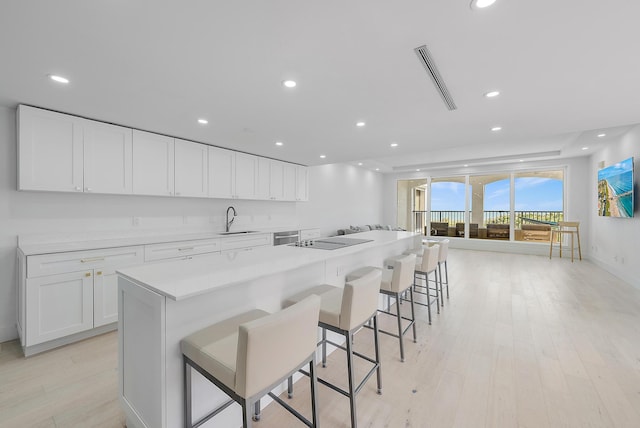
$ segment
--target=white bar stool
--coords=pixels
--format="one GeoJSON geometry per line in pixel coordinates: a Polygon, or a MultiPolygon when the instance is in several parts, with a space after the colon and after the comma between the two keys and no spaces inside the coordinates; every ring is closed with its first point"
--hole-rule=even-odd
{"type": "Polygon", "coordinates": [[[413,274],[415,266],[416,254],[411,254],[407,255],[403,255],[388,261],[391,265],[391,269],[382,269],[374,267],[365,267],[350,273],[345,277],[348,282],[359,278],[367,274],[373,270],[381,271],[382,276],[380,288],[380,294],[395,298],[396,302],[396,314],[385,310],[378,309],[378,311],[392,316],[397,317],[397,334],[380,329],[379,332],[395,337],[399,339],[400,355],[401,362],[405,361],[403,337],[406,332],[411,328],[413,329],[413,338],[414,344],[417,340],[415,318],[415,311],[413,291],[413,274]],[[402,299],[401,295],[407,291],[410,293],[411,313],[411,318],[402,316],[400,303],[402,299]],[[402,319],[410,322],[404,329],[402,324],[402,319]]]}
{"type": "Polygon", "coordinates": [[[450,241],[449,239],[445,239],[439,242],[440,247],[438,261],[438,275],[440,282],[441,304],[443,307],[444,305],[443,295],[444,293],[443,287],[446,283],[447,297],[448,300],[449,296],[449,292],[448,269],[447,260],[448,254],[448,250],[450,241]],[[445,276],[443,280],[442,269],[443,265],[444,267],[445,276]]]}
{"type": "Polygon", "coordinates": [[[428,316],[429,324],[432,325],[431,306],[431,297],[435,297],[435,301],[437,306],[437,313],[440,313],[440,303],[441,285],[439,285],[438,272],[437,272],[440,248],[440,244],[436,244],[429,246],[422,246],[422,248],[417,250],[409,250],[405,253],[414,254],[421,251],[421,253],[416,259],[414,277],[414,284],[413,288],[415,293],[421,294],[426,296],[427,302],[423,303],[416,300],[415,304],[428,307],[428,316]],[[424,280],[424,286],[418,284],[418,280],[424,280]],[[434,288],[429,287],[429,281],[435,284],[434,288]],[[429,275],[433,273],[434,279],[430,281],[429,275]],[[435,291],[435,295],[431,295],[431,290],[435,291]],[[418,291],[416,288],[424,289],[424,291],[418,291]]]}
{"type": "Polygon", "coordinates": [[[204,424],[235,401],[242,406],[243,428],[249,428],[252,424],[252,405],[254,409],[253,419],[258,421],[260,413],[260,398],[267,394],[309,427],[318,427],[315,364],[315,354],[320,301],[319,296],[309,296],[295,305],[273,314],[258,310],[253,310],[205,328],[181,340],[181,349],[183,354],[185,427],[194,428],[204,424]],[[270,391],[302,367],[308,364],[310,372],[312,420],[307,419],[270,391]],[[191,369],[194,369],[227,394],[231,399],[195,423],[192,419],[191,369]]]}
{"type": "MultiPolygon", "coordinates": [[[[357,428],[356,396],[375,371],[377,378],[377,393],[382,394],[382,384],[378,336],[377,313],[378,296],[381,280],[381,272],[374,270],[358,279],[347,282],[343,288],[336,287],[329,285],[320,285],[287,299],[286,303],[293,304],[304,298],[309,294],[315,294],[321,297],[320,312],[318,326],[322,328],[322,340],[317,344],[322,346],[322,365],[326,368],[326,347],[327,343],[347,352],[348,392],[318,377],[318,382],[349,398],[350,402],[351,422],[352,428],[357,428]],[[371,319],[373,320],[375,359],[352,350],[352,336],[361,327],[371,319]],[[354,355],[369,362],[373,365],[360,383],[356,384],[353,363],[354,355]],[[326,329],[345,336],[346,347],[328,340],[326,336],[326,329]]],[[[290,380],[289,385],[289,396],[293,395],[292,384],[290,380]]]]}

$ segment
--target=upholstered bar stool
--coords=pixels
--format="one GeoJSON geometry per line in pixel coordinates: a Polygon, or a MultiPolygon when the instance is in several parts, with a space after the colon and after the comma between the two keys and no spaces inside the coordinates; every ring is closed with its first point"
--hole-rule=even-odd
{"type": "MultiPolygon", "coordinates": [[[[329,285],[320,285],[287,299],[286,304],[293,304],[304,298],[309,294],[315,294],[321,297],[320,312],[318,326],[322,328],[322,340],[317,344],[322,346],[322,365],[326,368],[326,345],[330,344],[346,351],[347,361],[348,391],[330,383],[320,377],[317,381],[350,399],[351,424],[353,428],[357,427],[356,395],[375,371],[377,378],[377,393],[381,394],[382,386],[378,336],[377,312],[378,298],[381,280],[381,272],[373,270],[360,278],[347,282],[343,288],[336,287],[329,285]],[[352,336],[361,327],[371,319],[373,320],[375,359],[352,350],[352,336]],[[367,361],[373,365],[360,383],[356,385],[353,363],[354,355],[367,361]],[[345,346],[333,342],[327,339],[326,333],[327,329],[345,337],[345,346]]],[[[291,381],[289,387],[289,396],[293,394],[291,381]]]]}
{"type": "Polygon", "coordinates": [[[554,241],[559,241],[559,255],[562,259],[562,243],[564,235],[570,235],[571,247],[571,261],[574,262],[574,236],[577,237],[579,259],[582,261],[579,231],[579,222],[575,221],[560,221],[556,229],[552,229],[551,233],[549,258],[550,257],[551,259],[552,255],[554,241]]]}
{"type": "Polygon", "coordinates": [[[243,428],[252,427],[252,418],[258,421],[260,412],[260,398],[267,394],[309,427],[318,427],[316,389],[315,356],[320,300],[319,296],[309,296],[296,304],[276,313],[272,314],[259,310],[250,311],[205,328],[183,339],[181,343],[184,365],[184,397],[185,427],[195,428],[208,421],[235,401],[242,406],[243,428]],[[312,420],[308,420],[270,391],[308,363],[310,372],[312,420]],[[193,368],[228,395],[231,399],[195,423],[192,419],[192,402],[191,379],[193,368]]]}
{"type": "Polygon", "coordinates": [[[444,306],[444,302],[443,298],[444,292],[443,288],[446,283],[447,299],[449,298],[448,266],[447,265],[448,250],[450,241],[449,239],[445,239],[439,242],[438,270],[438,275],[440,283],[441,305],[444,306]],[[443,266],[445,275],[443,279],[442,268],[443,266]]]}
{"type": "Polygon", "coordinates": [[[414,275],[414,292],[426,296],[427,302],[423,303],[418,301],[414,302],[419,305],[428,307],[428,316],[429,324],[432,324],[431,307],[431,297],[435,297],[435,301],[437,306],[437,312],[440,313],[440,300],[439,302],[440,289],[437,271],[440,245],[435,243],[435,245],[422,247],[422,256],[417,257],[416,260],[414,275]],[[429,282],[435,283],[433,288],[429,287],[429,282]],[[421,280],[424,280],[424,286],[417,283],[421,280]],[[434,279],[430,281],[429,276],[433,273],[434,279]],[[431,295],[431,290],[435,291],[435,295],[431,295]],[[424,289],[424,291],[418,291],[418,289],[424,289]]]}
{"type": "Polygon", "coordinates": [[[396,314],[385,310],[378,309],[378,311],[392,316],[397,317],[397,334],[380,329],[379,332],[395,337],[399,339],[400,355],[401,362],[405,362],[403,336],[411,327],[413,330],[413,342],[417,340],[415,320],[415,311],[413,293],[413,274],[415,266],[416,254],[403,255],[389,262],[393,265],[391,269],[382,269],[374,267],[365,267],[350,273],[345,277],[348,282],[368,274],[372,270],[380,270],[382,275],[380,289],[380,293],[384,295],[393,297],[396,302],[396,314]],[[410,297],[411,318],[404,317],[401,313],[401,296],[408,290],[410,297]],[[402,319],[410,322],[404,329],[402,324],[402,319]]]}

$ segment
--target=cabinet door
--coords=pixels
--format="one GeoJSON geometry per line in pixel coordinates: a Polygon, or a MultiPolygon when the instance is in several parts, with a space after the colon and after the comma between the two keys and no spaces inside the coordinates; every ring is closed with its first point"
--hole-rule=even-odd
{"type": "Polygon", "coordinates": [[[257,164],[257,190],[256,199],[270,199],[270,167],[271,161],[266,158],[258,157],[257,164]]]}
{"type": "Polygon", "coordinates": [[[115,269],[94,269],[93,314],[93,326],[97,327],[118,321],[118,305],[117,307],[118,297],[117,290],[118,276],[115,269]]]}
{"type": "Polygon", "coordinates": [[[93,270],[26,279],[26,297],[28,304],[26,308],[26,347],[94,328],[93,327],[93,270]]]}
{"type": "Polygon", "coordinates": [[[307,167],[301,166],[296,166],[296,201],[308,201],[308,171],[307,167]]]}
{"type": "Polygon", "coordinates": [[[132,186],[134,194],[145,195],[162,195],[166,196],[174,194],[174,138],[142,131],[133,130],[133,173],[132,186]]]}
{"type": "Polygon", "coordinates": [[[234,198],[236,194],[234,181],[235,171],[235,157],[236,153],[232,151],[213,147],[208,147],[209,165],[209,196],[217,198],[234,198]]]}
{"type": "Polygon", "coordinates": [[[273,160],[270,163],[270,195],[269,199],[274,200],[282,200],[284,196],[284,164],[285,163],[273,160]]]}
{"type": "Polygon", "coordinates": [[[18,190],[45,190],[49,191],[82,192],[83,188],[83,144],[82,125],[83,119],[76,117],[20,105],[18,109],[18,190]]]}
{"type": "Polygon", "coordinates": [[[286,201],[296,201],[296,165],[284,163],[283,168],[283,195],[282,199],[286,201]]]}
{"type": "Polygon", "coordinates": [[[253,199],[257,198],[258,192],[258,185],[257,181],[258,177],[258,160],[257,156],[241,153],[235,153],[235,194],[237,198],[244,199],[253,199]]]}
{"type": "Polygon", "coordinates": [[[203,197],[208,197],[208,146],[201,144],[183,140],[175,139],[175,193],[178,196],[203,197]]]}
{"type": "Polygon", "coordinates": [[[94,121],[85,120],[84,125],[84,192],[119,194],[132,194],[132,129],[94,121]]]}

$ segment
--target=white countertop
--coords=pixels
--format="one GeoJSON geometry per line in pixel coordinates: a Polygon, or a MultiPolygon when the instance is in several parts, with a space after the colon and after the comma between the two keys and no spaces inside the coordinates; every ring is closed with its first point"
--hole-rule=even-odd
{"type": "Polygon", "coordinates": [[[127,268],[117,271],[120,275],[173,300],[182,300],[242,282],[250,281],[264,276],[294,269],[333,258],[355,253],[369,248],[373,248],[405,239],[415,239],[416,234],[409,232],[381,231],[369,231],[348,236],[357,239],[369,239],[373,241],[334,250],[326,250],[294,247],[286,245],[256,248],[250,251],[214,255],[190,260],[179,260],[127,268]]]}
{"type": "Polygon", "coordinates": [[[111,237],[103,235],[97,236],[83,236],[79,238],[59,239],[44,238],[40,239],[36,236],[19,236],[18,248],[27,256],[31,255],[55,253],[73,251],[80,251],[161,243],[222,238],[227,238],[256,235],[260,234],[294,230],[304,230],[309,228],[283,227],[276,228],[261,228],[252,234],[239,234],[227,235],[222,232],[212,232],[160,233],[148,232],[144,235],[111,237]]]}

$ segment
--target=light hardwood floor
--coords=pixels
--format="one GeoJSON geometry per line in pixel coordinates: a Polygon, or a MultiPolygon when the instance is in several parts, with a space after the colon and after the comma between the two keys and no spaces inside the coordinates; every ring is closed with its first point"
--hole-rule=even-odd
{"type": "MultiPolygon", "coordinates": [[[[522,427],[640,427],[640,291],[586,261],[572,263],[567,259],[471,251],[451,250],[449,255],[451,297],[429,327],[425,308],[418,308],[418,342],[405,341],[406,363],[399,362],[397,340],[381,335],[383,370],[383,395],[376,395],[373,377],[358,395],[359,427],[522,427]]],[[[124,423],[117,399],[117,381],[116,334],[112,333],[29,358],[23,358],[16,342],[0,344],[0,427],[122,427],[124,423]]],[[[348,400],[325,387],[319,387],[320,421],[324,427],[347,427],[349,422],[348,400]]],[[[299,426],[294,418],[275,405],[269,405],[257,426],[267,428],[299,426]]],[[[327,369],[318,368],[320,375],[335,380],[344,379],[344,354],[338,351],[331,354],[327,369]]],[[[308,386],[305,380],[297,383],[293,404],[308,412],[308,386]]],[[[355,338],[356,350],[371,351],[371,333],[363,329],[355,338]]],[[[393,320],[382,320],[389,330],[394,327],[393,320]]]]}

